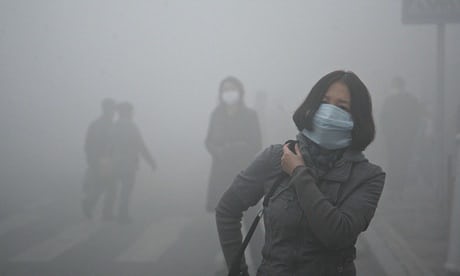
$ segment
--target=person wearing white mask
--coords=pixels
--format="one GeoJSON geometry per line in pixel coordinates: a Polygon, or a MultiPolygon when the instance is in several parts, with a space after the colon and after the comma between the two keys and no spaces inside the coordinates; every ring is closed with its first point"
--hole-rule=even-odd
{"type": "MultiPolygon", "coordinates": [[[[211,115],[207,136],[205,141],[205,145],[212,158],[212,164],[209,179],[206,206],[207,211],[214,214],[218,201],[226,189],[230,186],[235,175],[249,164],[262,147],[261,134],[257,113],[245,105],[244,98],[245,91],[242,82],[233,76],[229,76],[221,81],[219,88],[219,101],[217,106],[214,110],[211,115]]],[[[260,252],[263,242],[263,232],[257,232],[252,245],[251,250],[254,262],[259,264],[261,260],[260,252]]],[[[250,223],[252,219],[253,215],[249,215],[244,218],[250,223]]],[[[253,208],[249,213],[256,213],[257,209],[253,208]]]]}
{"type": "Polygon", "coordinates": [[[265,226],[265,242],[262,252],[263,259],[256,275],[325,275],[356,276],[354,261],[356,255],[355,244],[360,233],[366,230],[372,219],[384,186],[385,174],[380,167],[368,161],[362,153],[374,139],[375,133],[370,94],[362,81],[352,72],[339,70],[326,74],[312,88],[305,100],[294,113],[293,120],[299,131],[294,148],[280,144],[270,146],[261,152],[250,165],[239,173],[220,200],[216,209],[216,219],[221,246],[228,266],[233,275],[249,275],[244,256],[239,255],[242,242],[240,222],[242,214],[247,208],[257,203],[264,197],[263,221],[265,226]]]}

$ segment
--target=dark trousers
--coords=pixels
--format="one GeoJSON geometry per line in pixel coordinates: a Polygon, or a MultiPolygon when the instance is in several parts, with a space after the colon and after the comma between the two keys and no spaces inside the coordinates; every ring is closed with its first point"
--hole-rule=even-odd
{"type": "Polygon", "coordinates": [[[113,212],[114,206],[118,193],[119,193],[118,211],[117,215],[121,218],[129,218],[129,208],[131,200],[131,197],[135,183],[136,177],[135,171],[122,171],[117,173],[114,184],[107,188],[105,198],[106,203],[103,211],[104,215],[109,217],[113,216],[113,212]],[[120,189],[120,192],[117,191],[120,189]]]}
{"type": "MultiPolygon", "coordinates": [[[[87,167],[85,178],[83,184],[83,191],[84,197],[82,202],[85,208],[91,213],[93,212],[102,195],[111,187],[114,186],[114,177],[111,175],[105,175],[101,174],[99,169],[94,167],[87,167]]],[[[107,196],[105,196],[104,201],[104,210],[106,207],[109,204],[107,196]]]]}
{"type": "Polygon", "coordinates": [[[409,179],[409,166],[412,161],[412,145],[409,143],[403,143],[403,141],[392,141],[387,142],[387,161],[388,165],[387,171],[388,189],[399,194],[403,192],[405,187],[408,183],[409,179]]]}

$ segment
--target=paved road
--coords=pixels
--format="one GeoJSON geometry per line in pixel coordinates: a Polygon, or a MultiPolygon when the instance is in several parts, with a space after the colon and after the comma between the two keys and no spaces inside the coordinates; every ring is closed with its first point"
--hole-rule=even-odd
{"type": "MultiPolygon", "coordinates": [[[[116,222],[103,222],[97,219],[88,220],[81,214],[78,199],[68,198],[46,204],[37,205],[9,215],[0,219],[0,275],[164,275],[214,275],[219,268],[222,260],[216,257],[219,251],[213,216],[201,212],[199,204],[183,204],[177,209],[163,208],[172,203],[171,198],[165,197],[152,200],[136,201],[134,210],[135,218],[132,224],[121,225],[116,222]]],[[[384,275],[366,243],[360,242],[358,246],[358,254],[357,263],[359,275],[384,275]]]]}

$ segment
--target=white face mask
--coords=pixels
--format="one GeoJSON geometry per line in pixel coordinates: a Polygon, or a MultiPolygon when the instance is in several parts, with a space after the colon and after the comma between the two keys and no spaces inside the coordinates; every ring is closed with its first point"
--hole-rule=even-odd
{"type": "Polygon", "coordinates": [[[354,124],[351,115],[347,112],[334,105],[322,103],[313,118],[313,132],[305,129],[301,132],[311,140],[322,147],[333,150],[334,149],[344,148],[350,145],[352,140],[351,134],[354,124]]]}
{"type": "Polygon", "coordinates": [[[240,95],[238,91],[234,90],[229,90],[222,93],[222,98],[223,102],[229,105],[231,105],[235,104],[239,101],[240,97],[240,95]]]}

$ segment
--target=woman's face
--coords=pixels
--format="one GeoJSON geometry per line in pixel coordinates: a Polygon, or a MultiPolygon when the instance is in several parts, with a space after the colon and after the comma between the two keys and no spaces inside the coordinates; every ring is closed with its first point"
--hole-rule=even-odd
{"type": "Polygon", "coordinates": [[[348,88],[344,83],[340,82],[336,82],[331,85],[330,86],[325,95],[323,99],[323,103],[331,104],[336,106],[350,113],[351,109],[351,97],[350,92],[348,88]]]}
{"type": "Polygon", "coordinates": [[[237,104],[240,100],[240,94],[237,88],[234,84],[230,82],[225,82],[222,88],[222,101],[228,105],[233,105],[237,104]]]}

